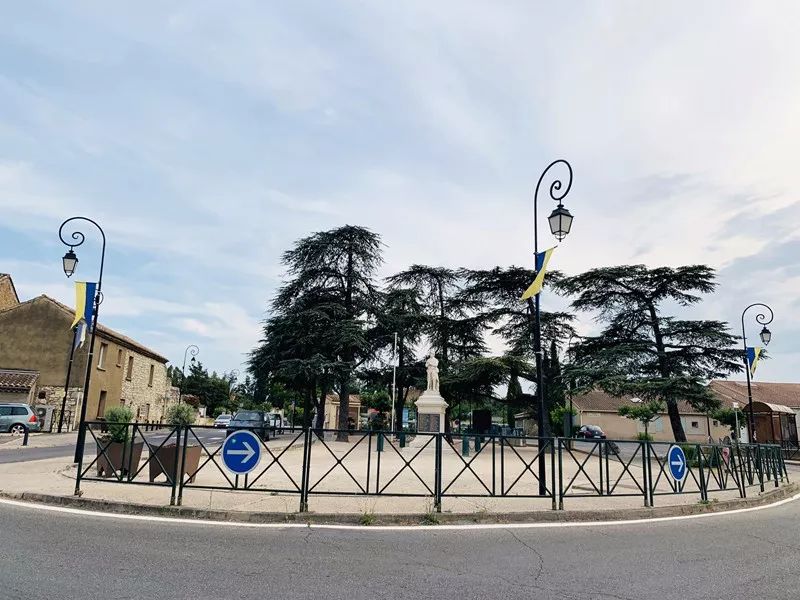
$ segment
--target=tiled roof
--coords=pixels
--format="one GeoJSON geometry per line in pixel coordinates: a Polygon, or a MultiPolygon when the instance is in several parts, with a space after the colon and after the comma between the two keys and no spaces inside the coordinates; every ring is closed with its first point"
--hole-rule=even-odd
{"type": "MultiPolygon", "coordinates": [[[[762,402],[782,405],[792,408],[800,408],[800,384],[794,383],[774,383],[753,381],[751,385],[753,400],[762,402]]],[[[748,402],[746,381],[731,381],[715,380],[710,383],[711,388],[726,406],[730,407],[733,401],[739,402],[742,407],[748,402]]]]}
{"type": "MultiPolygon", "coordinates": [[[[154,351],[134,340],[116,331],[99,323],[97,331],[99,335],[149,357],[164,363],[170,362],[167,358],[162,356],[154,351]]],[[[6,313],[28,304],[41,300],[51,303],[67,314],[70,318],[74,316],[74,309],[73,309],[46,295],[42,295],[4,310],[0,310],[0,313],[6,313]]]]}
{"type": "MultiPolygon", "coordinates": [[[[634,404],[631,402],[632,396],[616,397],[599,390],[593,390],[585,394],[573,397],[573,405],[580,410],[604,412],[612,412],[616,413],[620,407],[634,404]]],[[[680,414],[701,414],[684,401],[679,401],[678,406],[680,414]]]]}
{"type": "Polygon", "coordinates": [[[39,375],[39,371],[0,369],[0,391],[5,392],[27,392],[36,385],[39,375]]]}

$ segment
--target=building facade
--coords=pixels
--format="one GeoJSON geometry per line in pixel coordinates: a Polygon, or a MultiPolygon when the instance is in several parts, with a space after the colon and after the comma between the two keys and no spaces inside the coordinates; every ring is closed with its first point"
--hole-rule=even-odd
{"type": "MultiPolygon", "coordinates": [[[[66,391],[65,421],[74,428],[79,418],[90,343],[88,333],[85,343],[72,354],[71,380],[66,381],[74,339],[73,331],[69,328],[75,315],[72,309],[47,296],[43,295],[25,302],[9,302],[4,309],[0,309],[0,369],[11,369],[37,371],[39,375],[35,403],[60,408],[66,391]]],[[[102,418],[109,407],[128,404],[141,421],[157,422],[161,420],[167,407],[174,399],[166,368],[167,359],[138,342],[102,325],[98,325],[95,344],[86,414],[87,421],[102,418]]]]}

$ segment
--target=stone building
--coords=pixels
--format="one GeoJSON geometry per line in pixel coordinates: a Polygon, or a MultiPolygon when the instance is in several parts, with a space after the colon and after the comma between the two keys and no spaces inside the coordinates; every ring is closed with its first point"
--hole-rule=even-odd
{"type": "MultiPolygon", "coordinates": [[[[88,359],[89,339],[74,354],[70,380],[67,385],[66,378],[74,337],[70,327],[74,314],[74,310],[45,295],[23,302],[19,301],[13,289],[11,277],[0,277],[0,318],[0,369],[10,369],[36,371],[39,375],[35,403],[60,407],[67,386],[65,421],[74,427],[78,422],[88,359]]],[[[86,416],[87,420],[101,418],[109,407],[122,404],[130,405],[141,421],[160,421],[168,404],[174,400],[166,370],[166,358],[134,340],[100,324],[97,330],[86,416]]]]}
{"type": "Polygon", "coordinates": [[[4,273],[0,273],[0,311],[15,306],[19,303],[19,299],[10,275],[4,273]]]}

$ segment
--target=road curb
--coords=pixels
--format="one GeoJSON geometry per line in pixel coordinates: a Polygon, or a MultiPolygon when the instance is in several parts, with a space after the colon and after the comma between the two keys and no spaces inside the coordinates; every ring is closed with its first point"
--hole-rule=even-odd
{"type": "Polygon", "coordinates": [[[340,514],[306,513],[277,513],[232,511],[171,506],[156,506],[96,499],[27,492],[0,492],[0,498],[25,502],[127,515],[167,517],[205,521],[219,521],[274,524],[289,523],[328,525],[430,525],[556,523],[627,521],[725,512],[767,505],[790,497],[800,491],[798,484],[789,484],[749,498],[688,505],[630,509],[610,509],[586,511],[538,511],[500,514],[484,513],[441,513],[425,515],[415,514],[378,514],[344,513],[340,514]]]}

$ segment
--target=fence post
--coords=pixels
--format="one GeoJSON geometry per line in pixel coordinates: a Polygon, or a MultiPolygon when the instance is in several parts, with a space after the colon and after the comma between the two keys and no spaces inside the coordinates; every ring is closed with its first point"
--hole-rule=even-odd
{"type": "Polygon", "coordinates": [[[647,469],[647,465],[649,459],[647,451],[648,443],[646,440],[640,441],[640,445],[642,461],[643,480],[644,496],[644,506],[647,507],[650,505],[649,500],[649,481],[647,469]]]}
{"type": "Polygon", "coordinates": [[[652,471],[652,442],[645,440],[647,458],[646,465],[648,486],[649,498],[649,506],[654,508],[655,486],[652,471]]]}
{"type": "Polygon", "coordinates": [[[84,440],[84,444],[78,447],[76,452],[78,459],[77,465],[76,482],[74,493],[75,496],[81,496],[80,484],[82,476],[82,466],[84,457],[85,439],[86,433],[89,425],[84,421],[79,424],[79,429],[84,428],[83,434],[78,436],[78,440],[82,439],[84,440]]]}
{"type": "Polygon", "coordinates": [[[312,439],[313,433],[310,427],[304,430],[304,442],[301,487],[301,493],[299,513],[308,512],[308,496],[310,484],[309,482],[310,476],[310,466],[312,439]]]}
{"type": "Polygon", "coordinates": [[[775,479],[775,486],[776,488],[780,486],[779,481],[778,462],[780,459],[781,449],[778,447],[773,447],[771,454],[771,461],[770,461],[775,479]]]}
{"type": "Polygon", "coordinates": [[[604,485],[604,480],[603,473],[604,475],[603,460],[603,443],[601,439],[600,441],[596,442],[596,448],[598,449],[599,467],[600,474],[599,472],[600,481],[599,479],[600,487],[600,496],[603,497],[604,485]]]}
{"type": "Polygon", "coordinates": [[[496,494],[496,459],[496,455],[495,451],[496,445],[496,439],[493,435],[491,439],[492,447],[492,496],[494,497],[496,494]]]}
{"type": "MultiPolygon", "coordinates": [[[[559,477],[558,490],[559,499],[558,504],[559,510],[563,510],[563,500],[564,496],[563,491],[563,439],[558,438],[558,453],[559,463],[558,467],[559,477]]],[[[555,496],[555,489],[554,494],[555,496]]]]}
{"type": "Polygon", "coordinates": [[[551,507],[552,510],[557,510],[556,489],[555,483],[556,479],[555,458],[556,452],[555,447],[556,441],[561,438],[551,438],[550,443],[551,467],[551,487],[550,489],[552,502],[551,507]]]}
{"type": "Polygon", "coordinates": [[[174,457],[174,463],[172,475],[170,505],[174,506],[176,502],[176,497],[179,469],[179,455],[181,443],[180,426],[176,426],[175,430],[176,438],[176,443],[174,457]]]}
{"type": "Polygon", "coordinates": [[[434,483],[435,487],[434,505],[436,512],[441,513],[442,475],[441,471],[442,459],[442,433],[436,433],[435,446],[435,479],[434,483]]]}
{"type": "Polygon", "coordinates": [[[765,491],[764,480],[764,475],[763,454],[762,445],[758,443],[757,448],[757,469],[759,477],[760,489],[762,493],[765,491]]]}
{"type": "Polygon", "coordinates": [[[465,434],[463,435],[462,436],[462,456],[467,457],[469,456],[470,449],[469,442],[469,437],[465,434]]]}
{"type": "Polygon", "coordinates": [[[746,491],[747,484],[744,461],[742,461],[741,454],[741,446],[737,443],[736,450],[738,454],[739,466],[740,477],[741,487],[741,498],[747,498],[746,491]]]}
{"type": "Polygon", "coordinates": [[[698,465],[700,480],[700,484],[701,502],[708,502],[708,493],[705,476],[704,464],[704,455],[700,444],[696,444],[696,454],[698,458],[698,465]]]}
{"type": "Polygon", "coordinates": [[[186,425],[184,431],[184,442],[181,446],[180,451],[181,449],[180,456],[181,454],[180,466],[178,470],[179,477],[178,478],[178,492],[177,505],[182,506],[182,498],[185,481],[186,450],[188,445],[189,432],[191,427],[190,425],[186,425]]]}

